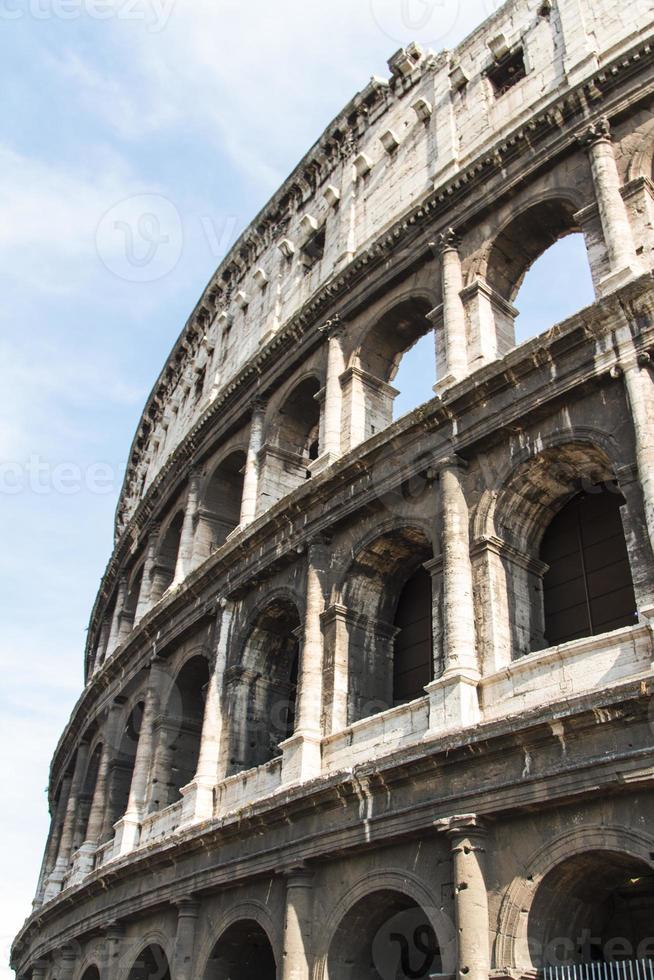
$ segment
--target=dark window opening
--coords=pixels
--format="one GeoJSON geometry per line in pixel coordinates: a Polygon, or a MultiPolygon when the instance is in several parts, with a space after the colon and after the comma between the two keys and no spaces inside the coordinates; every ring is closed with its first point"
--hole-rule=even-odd
{"type": "Polygon", "coordinates": [[[194,398],[197,403],[201,399],[204,389],[206,373],[204,368],[199,371],[195,384],[194,391],[194,398]]]}
{"type": "Polygon", "coordinates": [[[506,55],[488,70],[488,77],[492,84],[495,97],[500,98],[527,75],[523,49],[519,47],[516,51],[506,55]]]}
{"type": "Polygon", "coordinates": [[[393,662],[393,704],[397,705],[411,701],[424,695],[424,688],[433,679],[432,656],[432,595],[431,576],[422,566],[414,574],[405,585],[400,595],[394,624],[399,631],[395,638],[393,662]]]}
{"type": "Polygon", "coordinates": [[[324,257],[326,241],[326,230],[324,226],[316,231],[302,247],[302,261],[306,268],[311,268],[324,257]]]}
{"type": "Polygon", "coordinates": [[[544,577],[545,634],[549,646],[633,625],[637,622],[636,604],[628,555],[619,509],[624,501],[615,484],[597,486],[574,497],[553,520],[545,534],[541,547],[541,558],[550,567],[544,577]]]}

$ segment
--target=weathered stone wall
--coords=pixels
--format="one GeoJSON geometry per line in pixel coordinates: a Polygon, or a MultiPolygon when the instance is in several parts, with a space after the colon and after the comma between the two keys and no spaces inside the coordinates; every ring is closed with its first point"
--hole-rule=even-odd
{"type": "MultiPolygon", "coordinates": [[[[627,927],[605,917],[605,900],[649,909],[653,896],[628,891],[652,873],[651,763],[654,584],[654,290],[651,282],[654,136],[651,6],[519,1],[505,5],[456,51],[435,57],[411,48],[392,57],[390,84],[374,80],[329,130],[221,267],[168,364],[138,432],[119,515],[117,544],[92,613],[87,651],[87,683],[53,758],[50,787],[52,824],[32,915],[17,939],[12,956],[19,978],[85,980],[135,980],[140,976],[317,978],[395,972],[392,931],[430,961],[424,970],[471,979],[528,974],[551,961],[557,941],[574,944],[604,914],[602,942],[614,941],[627,927]],[[553,520],[577,493],[615,493],[634,606],[633,622],[557,644],[548,641],[541,542],[553,520]],[[591,307],[516,348],[513,303],[527,269],[558,237],[583,231],[597,299],[591,307]],[[423,568],[431,578],[430,681],[408,702],[395,696],[393,680],[398,601],[406,581],[423,568]],[[433,335],[435,399],[392,423],[393,382],[402,354],[427,333],[433,335]],[[498,78],[523,50],[526,76],[498,95],[498,78]],[[310,267],[302,246],[326,222],[325,255],[310,267]]],[[[648,938],[637,913],[629,942],[648,938]]]]}

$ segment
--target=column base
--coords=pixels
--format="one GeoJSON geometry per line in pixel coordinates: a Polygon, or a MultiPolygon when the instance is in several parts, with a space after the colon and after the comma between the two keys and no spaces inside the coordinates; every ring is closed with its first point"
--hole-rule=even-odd
{"type": "Polygon", "coordinates": [[[432,389],[436,395],[440,397],[447,390],[460,382],[462,379],[457,377],[450,373],[449,373],[438,380],[432,389]]]}
{"type": "Polygon", "coordinates": [[[44,905],[59,895],[63,888],[63,884],[67,869],[61,865],[57,864],[46,880],[43,898],[44,905]]]}
{"type": "Polygon", "coordinates": [[[457,671],[447,672],[440,678],[427,685],[425,690],[429,696],[429,729],[426,737],[470,727],[479,723],[481,716],[477,691],[480,675],[475,671],[457,671]]]}
{"type": "Polygon", "coordinates": [[[213,817],[214,809],[214,784],[200,780],[195,780],[180,790],[183,799],[181,827],[208,820],[213,817]]]}
{"type": "Polygon", "coordinates": [[[131,852],[137,848],[140,839],[141,821],[135,816],[127,814],[114,825],[115,835],[114,849],[113,854],[115,858],[131,852]]]}
{"type": "Polygon", "coordinates": [[[326,452],[311,462],[308,468],[312,475],[314,476],[319,474],[331,466],[339,458],[334,452],[326,452]]]}
{"type": "Polygon", "coordinates": [[[77,884],[94,870],[96,846],[91,840],[83,843],[74,855],[72,869],[68,881],[71,885],[77,884]]]}
{"type": "Polygon", "coordinates": [[[630,265],[610,273],[599,281],[597,288],[598,297],[602,298],[614,292],[631,281],[639,277],[643,274],[643,270],[635,265],[630,265]]]}
{"type": "Polygon", "coordinates": [[[299,732],[279,744],[282,751],[282,773],[281,780],[283,785],[298,782],[304,782],[319,776],[321,772],[321,739],[319,735],[299,732]]]}

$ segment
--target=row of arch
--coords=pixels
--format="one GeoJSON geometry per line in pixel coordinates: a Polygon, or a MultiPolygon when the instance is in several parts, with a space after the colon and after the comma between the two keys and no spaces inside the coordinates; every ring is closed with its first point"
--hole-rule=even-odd
{"type": "MultiPolygon", "coordinates": [[[[577,440],[546,448],[513,471],[500,490],[482,497],[472,522],[474,540],[501,540],[508,550],[496,560],[496,573],[502,580],[505,604],[504,625],[494,640],[496,647],[510,646],[514,658],[550,646],[636,624],[637,604],[632,567],[636,565],[633,504],[627,506],[608,456],[597,445],[577,440]]],[[[323,705],[324,734],[423,696],[428,683],[442,674],[445,664],[442,624],[443,587],[436,524],[431,508],[421,516],[421,503],[432,505],[436,494],[427,482],[410,502],[418,515],[412,519],[396,519],[366,535],[333,591],[323,624],[326,657],[323,705]],[[341,657],[347,664],[346,691],[339,691],[328,664],[341,657]]],[[[272,591],[232,626],[219,706],[222,718],[223,753],[219,768],[224,777],[265,764],[281,754],[280,744],[293,734],[297,710],[304,612],[302,597],[288,587],[272,591]]],[[[154,813],[177,801],[196,773],[202,740],[206,694],[213,667],[209,652],[204,649],[188,655],[165,685],[152,738],[155,742],[146,807],[154,813]]],[[[128,804],[144,709],[143,696],[136,696],[110,746],[99,730],[85,734],[89,752],[71,854],[87,839],[105,746],[110,750],[100,834],[95,814],[94,835],[107,842],[128,804]]],[[[480,627],[484,626],[484,585],[478,585],[480,627]]],[[[490,673],[499,666],[490,658],[481,673],[490,673]]],[[[77,761],[73,757],[66,775],[70,785],[77,761]]],[[[66,794],[66,776],[58,794],[66,794]]]]}
{"type": "MultiPolygon", "coordinates": [[[[501,903],[493,957],[496,962],[526,970],[582,966],[590,969],[602,964],[654,964],[654,940],[651,929],[651,914],[654,907],[654,870],[645,843],[636,836],[607,827],[597,832],[567,832],[528,876],[520,874],[506,890],[501,903]],[[512,921],[517,911],[520,921],[512,921]]],[[[344,898],[321,925],[315,924],[304,952],[308,975],[336,980],[425,980],[429,977],[454,975],[469,936],[457,939],[457,911],[447,902],[433,900],[429,890],[413,872],[399,870],[377,871],[350,887],[344,898]]],[[[194,975],[205,980],[276,980],[281,977],[282,939],[269,909],[254,899],[229,912],[216,938],[205,940],[201,949],[184,951],[196,962],[194,975]]],[[[173,940],[163,937],[132,941],[121,958],[121,980],[170,980],[173,955],[173,940]]],[[[79,980],[103,980],[103,970],[96,962],[82,963],[79,980]]],[[[450,895],[457,903],[466,899],[450,895]]]]}
{"type": "MultiPolygon", "coordinates": [[[[155,533],[153,562],[146,563],[145,548],[129,572],[125,598],[115,594],[98,633],[94,660],[97,667],[136,622],[177,581],[223,545],[231,533],[297,488],[313,474],[316,461],[334,452],[334,445],[326,433],[325,368],[317,363],[285,388],[283,397],[274,399],[264,416],[257,444],[237,442],[203,474],[192,504],[192,557],[184,554],[191,544],[182,540],[190,501],[181,496],[155,533]],[[251,510],[243,504],[247,467],[257,470],[256,502],[251,510]],[[122,624],[118,630],[111,626],[118,613],[122,624]]],[[[575,281],[584,280],[591,265],[596,285],[607,270],[591,234],[579,225],[579,215],[586,201],[580,187],[559,187],[529,197],[517,212],[510,213],[486,248],[463,263],[469,369],[505,354],[515,343],[513,303],[534,263],[566,237],[586,235],[589,260],[575,252],[578,269],[575,281]],[[481,328],[489,331],[489,344],[478,335],[481,328]]],[[[424,401],[432,394],[433,366],[438,361],[443,369],[442,331],[432,313],[439,291],[417,283],[377,312],[373,308],[368,325],[358,319],[344,326],[342,360],[339,452],[344,452],[386,428],[392,420],[397,391],[393,386],[406,354],[436,329],[436,352],[405,360],[410,366],[409,386],[424,401]]],[[[579,305],[593,298],[589,287],[579,305]]]]}

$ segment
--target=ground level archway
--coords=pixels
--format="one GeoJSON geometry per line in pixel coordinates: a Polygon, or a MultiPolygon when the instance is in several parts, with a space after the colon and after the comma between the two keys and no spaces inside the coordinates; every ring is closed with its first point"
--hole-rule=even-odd
{"type": "Polygon", "coordinates": [[[212,950],[204,972],[203,980],[276,980],[276,963],[271,943],[264,929],[254,919],[245,919],[231,925],[222,935],[212,950]]]}

